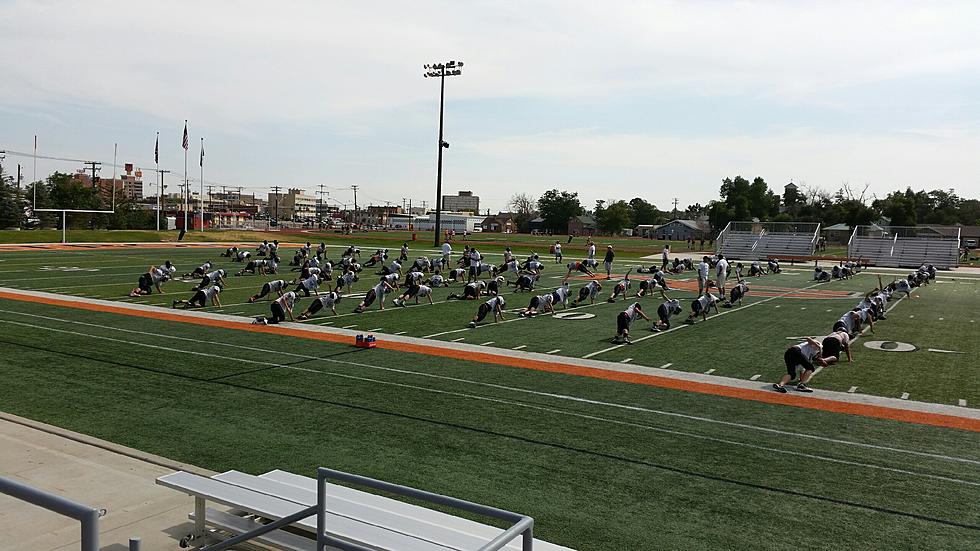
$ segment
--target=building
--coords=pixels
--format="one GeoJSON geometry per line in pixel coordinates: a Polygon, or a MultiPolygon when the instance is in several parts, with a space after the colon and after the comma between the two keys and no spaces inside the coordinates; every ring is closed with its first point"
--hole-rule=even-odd
{"type": "Polygon", "coordinates": [[[517,225],[511,213],[499,213],[496,215],[488,215],[481,223],[482,231],[486,232],[507,233],[517,233],[517,225]]]}
{"type": "Polygon", "coordinates": [[[596,231],[596,221],[592,216],[586,215],[572,217],[568,222],[568,234],[573,236],[586,235],[595,235],[596,231]]]}
{"type": "Polygon", "coordinates": [[[650,233],[654,239],[669,240],[680,240],[709,238],[711,234],[710,230],[710,226],[707,222],[699,220],[692,220],[676,219],[658,227],[650,233]]]}
{"type": "Polygon", "coordinates": [[[362,225],[388,227],[391,216],[401,214],[403,208],[396,206],[380,206],[370,205],[365,209],[359,211],[356,222],[362,225]]]}
{"type": "Polygon", "coordinates": [[[271,192],[268,196],[268,203],[271,216],[276,219],[283,220],[314,219],[317,213],[316,206],[316,199],[312,196],[307,195],[304,189],[293,188],[289,188],[286,193],[276,194],[271,192]]]}
{"type": "MultiPolygon", "coordinates": [[[[443,232],[453,230],[458,234],[465,232],[471,233],[483,231],[481,224],[485,217],[475,216],[471,216],[465,213],[450,213],[442,212],[440,220],[440,225],[443,232]]],[[[420,231],[433,231],[435,227],[435,212],[424,216],[415,216],[412,222],[415,230],[420,231]]]]}
{"type": "Polygon", "coordinates": [[[479,197],[474,195],[472,191],[459,191],[456,196],[442,195],[442,210],[454,212],[467,212],[473,214],[479,213],[479,197]]]}
{"type": "MultiPolygon", "coordinates": [[[[142,172],[137,170],[135,175],[131,174],[124,174],[114,180],[111,178],[99,178],[95,185],[104,199],[111,200],[114,186],[116,198],[120,198],[131,199],[135,201],[141,201],[143,198],[143,191],[142,172]]],[[[93,187],[91,176],[84,172],[80,171],[73,175],[73,179],[78,182],[83,186],[89,188],[93,187]]]]}

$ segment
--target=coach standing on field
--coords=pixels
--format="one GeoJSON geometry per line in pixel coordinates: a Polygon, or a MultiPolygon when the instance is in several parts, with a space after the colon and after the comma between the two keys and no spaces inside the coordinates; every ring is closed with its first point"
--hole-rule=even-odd
{"type": "Polygon", "coordinates": [[[605,269],[607,273],[607,280],[611,279],[611,273],[613,261],[615,255],[611,244],[607,245],[607,249],[605,255],[604,261],[605,269]]]}

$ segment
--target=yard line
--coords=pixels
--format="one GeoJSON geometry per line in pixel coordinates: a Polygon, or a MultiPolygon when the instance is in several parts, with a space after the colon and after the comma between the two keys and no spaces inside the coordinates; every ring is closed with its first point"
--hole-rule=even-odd
{"type": "Polygon", "coordinates": [[[712,374],[716,370],[713,368],[706,371],[705,374],[712,374]]]}
{"type": "Polygon", "coordinates": [[[554,354],[560,351],[562,349],[556,349],[546,352],[546,354],[554,354]]]}
{"type": "MultiPolygon", "coordinates": [[[[569,395],[545,392],[523,388],[396,368],[379,366],[358,362],[298,354],[286,351],[271,351],[265,348],[215,341],[202,341],[198,339],[173,335],[155,334],[150,336],[164,339],[184,341],[261,352],[273,352],[278,355],[333,363],[402,374],[410,374],[427,378],[450,381],[556,399],[678,418],[781,435],[891,452],[900,453],[969,464],[980,465],[978,460],[867,443],[796,432],[681,413],[590,399],[569,395]]],[[[139,334],[142,339],[145,334],[141,331],[23,312],[0,309],[0,312],[76,325],[88,326],[120,332],[139,334]]],[[[59,332],[69,333],[141,346],[160,348],[175,351],[179,350],[109,337],[56,329],[50,327],[0,319],[0,323],[8,323],[59,332]]],[[[327,374],[331,373],[292,366],[280,366],[288,369],[327,374]]],[[[268,363],[243,358],[244,363],[268,363]]],[[[191,354],[219,356],[197,352],[191,354]]]]}
{"type": "Polygon", "coordinates": [[[353,324],[351,325],[343,326],[342,329],[348,329],[352,328],[357,327],[357,324],[353,324]]]}
{"type": "Polygon", "coordinates": [[[904,400],[909,398],[909,393],[907,392],[903,392],[900,398],[904,400]]]}
{"type": "Polygon", "coordinates": [[[752,376],[751,375],[750,380],[754,381],[759,379],[761,376],[761,374],[756,374],[752,376]]]}
{"type": "Polygon", "coordinates": [[[496,341],[488,341],[480,344],[482,345],[480,346],[487,346],[492,344],[496,341]]]}
{"type": "MultiPolygon", "coordinates": [[[[959,485],[980,487],[980,482],[868,463],[837,458],[782,448],[754,444],[747,442],[643,424],[636,422],[602,417],[597,415],[581,413],[546,406],[487,396],[470,394],[359,376],[274,363],[244,358],[238,358],[239,362],[311,373],[415,390],[437,394],[494,403],[621,426],[625,426],[675,436],[723,444],[779,454],[811,459],[825,462],[858,467],[953,483],[959,485]]],[[[0,322],[98,339],[112,341],[173,352],[215,358],[227,359],[226,356],[210,353],[186,350],[115,338],[57,329],[8,320],[0,320],[0,322]]],[[[878,446],[864,444],[876,448],[884,448],[878,446]]],[[[768,429],[773,432],[783,432],[773,429],[768,429]]],[[[736,423],[722,423],[736,425],[736,423]]]]}
{"type": "Polygon", "coordinates": [[[966,407],[967,405],[967,401],[964,399],[959,399],[958,401],[958,405],[962,407],[966,407]]]}
{"type": "Polygon", "coordinates": [[[855,386],[851,386],[848,390],[847,392],[850,393],[854,393],[857,389],[859,387],[855,386]]]}
{"type": "MultiPolygon", "coordinates": [[[[820,283],[816,283],[800,289],[794,289],[783,294],[770,297],[737,309],[727,310],[715,315],[709,319],[714,319],[735,312],[740,312],[757,305],[763,304],[773,300],[787,296],[796,292],[803,291],[817,287],[820,283]]],[[[659,336],[688,327],[693,327],[693,325],[682,324],[660,332],[653,333],[649,335],[632,340],[634,344],[652,338],[659,336]]],[[[583,359],[587,359],[603,353],[618,349],[627,345],[623,344],[619,344],[582,356],[583,359]]],[[[780,306],[776,305],[777,309],[780,306]]]]}
{"type": "Polygon", "coordinates": [[[453,339],[452,342],[458,342],[466,339],[464,338],[466,337],[458,337],[460,338],[453,339]]]}
{"type": "Polygon", "coordinates": [[[527,347],[527,345],[519,345],[514,347],[513,346],[512,350],[519,350],[523,349],[527,347]]]}
{"type": "Polygon", "coordinates": [[[394,335],[402,335],[406,333],[406,331],[401,331],[394,333],[394,335]]]}
{"type": "Polygon", "coordinates": [[[378,327],[380,328],[369,329],[368,331],[380,331],[384,328],[378,327]]]}
{"type": "Polygon", "coordinates": [[[620,363],[628,363],[632,361],[634,359],[632,358],[626,358],[622,360],[621,359],[620,363]]]}

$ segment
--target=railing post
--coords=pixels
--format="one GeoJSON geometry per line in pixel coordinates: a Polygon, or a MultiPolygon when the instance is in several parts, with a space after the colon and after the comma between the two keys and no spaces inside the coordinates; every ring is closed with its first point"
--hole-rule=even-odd
{"type": "Polygon", "coordinates": [[[93,508],[80,518],[81,530],[81,551],[99,551],[99,534],[98,527],[99,511],[93,508]]]}
{"type": "Polygon", "coordinates": [[[326,545],[325,539],[326,525],[326,478],[320,467],[317,473],[318,486],[317,491],[317,551],[325,551],[326,545]]]}
{"type": "Polygon", "coordinates": [[[522,551],[533,551],[533,524],[527,528],[523,534],[522,547],[522,551]]]}
{"type": "Polygon", "coordinates": [[[129,551],[141,551],[141,538],[130,538],[129,543],[129,551]]]}

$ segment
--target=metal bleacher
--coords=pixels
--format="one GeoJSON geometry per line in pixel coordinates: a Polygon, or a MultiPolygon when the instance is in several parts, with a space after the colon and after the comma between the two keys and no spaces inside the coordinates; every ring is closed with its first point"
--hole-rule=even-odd
{"type": "Polygon", "coordinates": [[[156,483],[194,496],[194,531],[182,540],[182,546],[193,545],[204,550],[230,548],[246,541],[285,551],[457,551],[469,550],[492,551],[573,551],[567,548],[532,538],[534,519],[511,512],[328,469],[320,468],[316,479],[278,470],[256,476],[234,470],[208,477],[180,471],[158,478],[156,483]],[[399,500],[332,483],[328,479],[368,487],[385,492],[504,520],[511,528],[504,529],[399,500]],[[223,506],[229,510],[208,507],[207,502],[223,506]]]}
{"type": "Polygon", "coordinates": [[[812,255],[820,233],[820,223],[772,222],[733,222],[726,226],[717,239],[717,253],[731,259],[754,260],[772,257],[799,257],[812,255]]]}
{"type": "Polygon", "coordinates": [[[856,226],[848,243],[848,253],[851,258],[862,258],[868,264],[889,267],[917,267],[923,264],[931,264],[940,269],[949,269],[958,266],[960,239],[959,233],[955,236],[950,236],[928,227],[885,227],[875,226],[856,226]]]}

